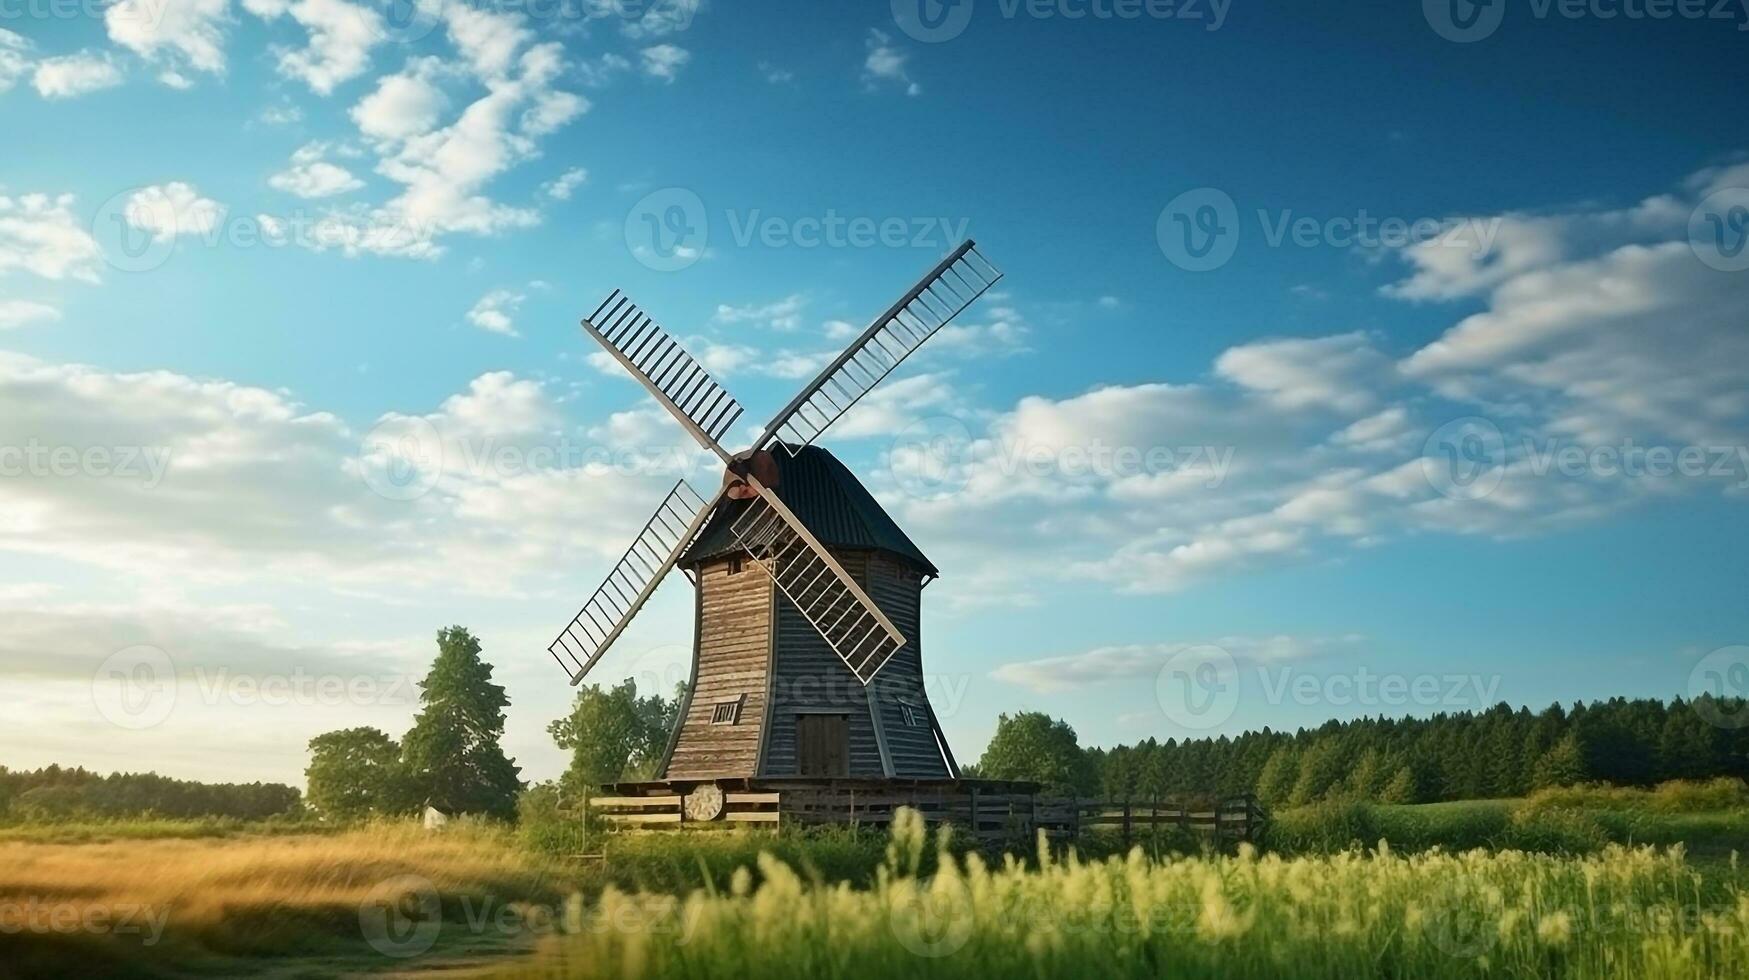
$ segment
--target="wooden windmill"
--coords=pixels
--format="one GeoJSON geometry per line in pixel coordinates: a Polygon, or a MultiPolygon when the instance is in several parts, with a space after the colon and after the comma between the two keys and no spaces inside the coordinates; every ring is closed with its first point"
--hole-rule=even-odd
{"type": "Polygon", "coordinates": [[[617,290],[581,324],[726,469],[722,485],[708,500],[680,480],[598,589],[548,649],[577,684],[616,640],[671,569],[679,565],[696,587],[696,631],[691,683],[658,775],[683,786],[726,780],[840,777],[951,779],[960,775],[924,689],[919,632],[921,590],[939,572],[842,463],[813,442],[924,342],[997,282],[1001,275],[967,240],[878,317],[765,427],[751,448],[732,454],[719,444],[743,409],[674,339],[617,290]]]}

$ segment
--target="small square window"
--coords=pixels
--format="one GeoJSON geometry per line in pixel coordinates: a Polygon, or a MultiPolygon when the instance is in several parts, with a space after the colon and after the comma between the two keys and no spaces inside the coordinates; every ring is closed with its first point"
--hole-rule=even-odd
{"type": "Polygon", "coordinates": [[[712,706],[711,725],[737,725],[743,697],[738,697],[731,700],[719,701],[712,706]]]}
{"type": "Polygon", "coordinates": [[[737,555],[729,558],[728,569],[728,574],[733,575],[741,573],[743,569],[743,560],[741,556],[737,555]]]}

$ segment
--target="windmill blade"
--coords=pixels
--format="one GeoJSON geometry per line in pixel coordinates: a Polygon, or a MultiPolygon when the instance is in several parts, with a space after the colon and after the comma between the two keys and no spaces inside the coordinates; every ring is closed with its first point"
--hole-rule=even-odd
{"type": "Polygon", "coordinates": [[[730,528],[735,537],[865,686],[907,640],[842,566],[770,489],[748,480],[759,495],[730,528]]]}
{"type": "Polygon", "coordinates": [[[682,347],[625,295],[615,289],[581,325],[623,366],[704,446],[728,464],[732,460],[718,442],[743,412],[738,402],[682,347]]]}
{"type": "Polygon", "coordinates": [[[571,684],[576,686],[607,650],[639,611],[721,501],[725,491],[721,490],[708,502],[681,479],[667,495],[621,559],[567,627],[549,646],[549,652],[571,676],[571,684]]]}
{"type": "Polygon", "coordinates": [[[1002,274],[978,252],[974,241],[966,240],[875,321],[855,341],[768,424],[754,448],[761,450],[780,438],[793,454],[812,442],[923,343],[1000,280],[1002,274]]]}

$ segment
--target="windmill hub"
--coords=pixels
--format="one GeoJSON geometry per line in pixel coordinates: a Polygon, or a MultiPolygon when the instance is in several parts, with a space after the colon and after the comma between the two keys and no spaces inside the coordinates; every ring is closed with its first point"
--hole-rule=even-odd
{"type": "Polygon", "coordinates": [[[760,484],[775,491],[782,476],[776,460],[769,450],[750,450],[735,455],[726,468],[723,481],[724,491],[729,499],[742,500],[758,498],[758,493],[748,482],[749,475],[760,484]]]}
{"type": "Polygon", "coordinates": [[[876,319],[782,409],[750,448],[732,454],[719,443],[743,413],[740,404],[666,331],[616,289],[581,325],[725,468],[722,486],[709,501],[680,480],[549,651],[577,684],[617,639],[671,569],[681,566],[696,589],[696,627],[691,681],[662,764],[661,780],[687,788],[692,819],[712,819],[722,810],[721,780],[852,777],[895,779],[959,778],[956,765],[926,696],[919,635],[922,586],[940,573],[842,463],[813,442],[930,337],[993,286],[1002,276],[967,240],[876,319]]]}

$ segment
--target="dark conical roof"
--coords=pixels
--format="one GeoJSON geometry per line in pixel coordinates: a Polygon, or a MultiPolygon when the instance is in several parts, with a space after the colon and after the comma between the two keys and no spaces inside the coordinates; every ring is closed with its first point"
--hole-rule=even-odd
{"type": "MultiPolygon", "coordinates": [[[[912,542],[852,473],[827,450],[812,446],[802,447],[792,457],[789,449],[778,444],[771,451],[780,471],[775,493],[823,544],[834,547],[884,550],[895,554],[931,577],[940,572],[912,542]]],[[[750,506],[750,500],[726,500],[701,531],[697,539],[678,562],[688,566],[715,556],[741,550],[729,526],[750,506]]]]}

